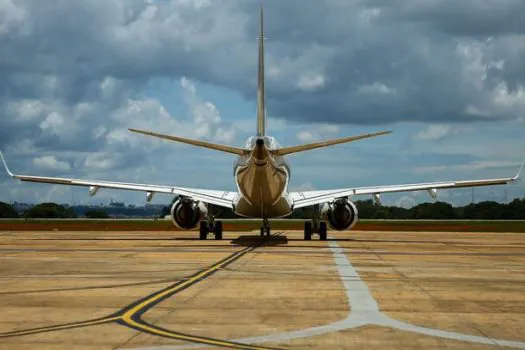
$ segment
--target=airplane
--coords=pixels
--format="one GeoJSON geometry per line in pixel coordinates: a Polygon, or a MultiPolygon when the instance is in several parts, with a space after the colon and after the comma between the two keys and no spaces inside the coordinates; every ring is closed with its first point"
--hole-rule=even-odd
{"type": "Polygon", "coordinates": [[[241,147],[237,147],[130,128],[129,131],[167,140],[174,141],[228,153],[238,156],[233,173],[238,192],[188,188],[172,186],[127,183],[51,177],[16,175],[10,171],[1,152],[0,156],[8,174],[12,177],[21,181],[89,187],[89,195],[94,196],[100,188],[119,189],[146,192],[146,201],[150,201],[156,193],[178,196],[177,200],[173,202],[170,213],[173,224],[180,229],[194,229],[199,225],[199,239],[204,240],[211,234],[218,240],[222,239],[222,222],[214,218],[212,206],[227,207],[241,217],[263,219],[260,231],[261,236],[270,235],[270,220],[288,216],[296,209],[313,206],[312,219],[304,222],[304,240],[311,240],[313,235],[317,234],[320,240],[327,240],[327,223],[334,230],[351,230],[358,221],[358,211],[351,198],[358,195],[372,195],[375,202],[380,203],[380,194],[384,193],[427,190],[431,198],[436,198],[438,190],[445,189],[508,184],[517,180],[525,164],[525,160],[515,177],[494,179],[438,182],[324,190],[289,192],[288,187],[291,175],[290,167],[283,157],[296,153],[388,134],[393,131],[384,131],[287,147],[281,147],[274,137],[266,135],[266,120],[264,74],[264,43],[263,10],[261,6],[260,15],[260,30],[258,42],[257,135],[247,139],[241,147]]]}

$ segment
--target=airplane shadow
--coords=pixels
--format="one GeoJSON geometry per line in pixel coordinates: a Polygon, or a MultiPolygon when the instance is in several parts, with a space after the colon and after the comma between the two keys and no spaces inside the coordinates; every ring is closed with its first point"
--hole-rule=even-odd
{"type": "Polygon", "coordinates": [[[249,235],[241,235],[231,241],[231,244],[241,246],[251,246],[259,244],[262,246],[275,246],[286,245],[288,244],[288,240],[286,236],[271,236],[249,235]]]}

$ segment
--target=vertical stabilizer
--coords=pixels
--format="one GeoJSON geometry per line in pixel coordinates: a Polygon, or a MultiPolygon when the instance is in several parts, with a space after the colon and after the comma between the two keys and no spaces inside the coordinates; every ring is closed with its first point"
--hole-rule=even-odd
{"type": "Polygon", "coordinates": [[[263,26],[263,9],[261,5],[260,16],[260,33],[258,39],[259,46],[258,61],[258,80],[257,103],[257,136],[265,136],[265,124],[266,120],[265,111],[265,98],[264,75],[264,39],[265,41],[263,26]]]}

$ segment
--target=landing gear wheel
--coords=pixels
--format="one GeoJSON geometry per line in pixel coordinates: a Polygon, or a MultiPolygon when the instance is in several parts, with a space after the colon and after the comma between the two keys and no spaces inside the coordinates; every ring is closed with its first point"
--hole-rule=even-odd
{"type": "Polygon", "coordinates": [[[304,240],[311,240],[312,236],[312,222],[308,221],[304,223],[304,240]]]}
{"type": "Polygon", "coordinates": [[[200,221],[199,230],[199,240],[205,240],[207,239],[208,231],[208,225],[207,221],[200,221]]]}
{"type": "Polygon", "coordinates": [[[271,232],[271,230],[269,226],[268,227],[264,227],[264,226],[260,228],[260,236],[270,236],[271,232]]]}
{"type": "Polygon", "coordinates": [[[327,226],[326,222],[320,222],[319,225],[319,239],[323,241],[327,240],[327,226]]]}
{"type": "Polygon", "coordinates": [[[215,240],[222,240],[222,221],[216,221],[214,226],[214,230],[215,240]]]}

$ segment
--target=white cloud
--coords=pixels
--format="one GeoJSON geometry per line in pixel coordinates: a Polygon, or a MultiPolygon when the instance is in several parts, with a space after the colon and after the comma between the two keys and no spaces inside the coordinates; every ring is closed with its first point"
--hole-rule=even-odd
{"type": "Polygon", "coordinates": [[[452,126],[448,125],[429,125],[422,131],[418,133],[414,136],[415,139],[422,140],[437,140],[441,139],[445,137],[450,133],[453,128],[452,126]]]}
{"type": "Polygon", "coordinates": [[[516,169],[520,166],[520,162],[510,161],[502,161],[476,161],[464,164],[452,165],[429,166],[421,167],[416,167],[412,169],[413,173],[417,174],[438,173],[455,171],[464,172],[477,171],[489,169],[494,168],[503,168],[516,167],[516,169]]]}
{"type": "MultiPolygon", "coordinates": [[[[266,127],[268,131],[268,132],[272,132],[285,130],[290,127],[284,118],[280,118],[268,117],[267,115],[266,122],[266,127]]],[[[253,119],[249,121],[249,122],[251,126],[249,131],[251,131],[255,129],[255,116],[253,119]]]]}
{"type": "Polygon", "coordinates": [[[4,0],[0,2],[0,36],[7,34],[12,30],[20,28],[23,23],[27,17],[27,12],[23,5],[17,6],[13,0],[4,0]]]}
{"type": "Polygon", "coordinates": [[[292,191],[309,191],[316,190],[316,187],[310,182],[305,182],[297,186],[291,186],[290,189],[292,191]]]}
{"type": "Polygon", "coordinates": [[[309,131],[303,130],[304,131],[299,131],[296,135],[297,139],[302,142],[306,143],[307,142],[311,142],[315,139],[314,138],[313,134],[309,131]]]}
{"type": "Polygon", "coordinates": [[[334,124],[318,124],[315,129],[320,133],[323,134],[333,134],[338,133],[340,129],[338,125],[334,124]]]}
{"type": "MultiPolygon", "coordinates": [[[[468,125],[440,124],[430,124],[421,131],[417,133],[412,138],[416,140],[430,141],[434,141],[441,140],[451,135],[456,135],[461,134],[470,133],[476,130],[476,125],[468,125]]],[[[471,113],[474,110],[470,109],[471,113]]]]}
{"type": "Polygon", "coordinates": [[[210,6],[211,3],[210,0],[178,0],[180,3],[186,6],[190,5],[197,9],[203,8],[204,7],[210,6]]]}
{"type": "Polygon", "coordinates": [[[465,109],[465,113],[468,115],[472,115],[472,116],[489,118],[489,117],[493,116],[491,112],[487,110],[478,108],[478,107],[472,105],[468,105],[465,109]]]}
{"type": "Polygon", "coordinates": [[[362,22],[367,23],[367,24],[371,22],[379,16],[381,12],[381,8],[367,8],[360,11],[359,12],[359,18],[362,22]]]}
{"type": "Polygon", "coordinates": [[[458,43],[456,47],[456,51],[463,60],[463,68],[462,72],[465,80],[470,82],[476,89],[481,90],[484,88],[484,84],[487,77],[488,66],[484,61],[483,50],[486,44],[471,40],[472,41],[458,43]]]}
{"type": "Polygon", "coordinates": [[[297,83],[297,87],[301,90],[309,92],[312,92],[317,90],[321,88],[325,85],[325,77],[322,75],[301,75],[297,83]]]}
{"type": "Polygon", "coordinates": [[[392,95],[396,94],[396,90],[392,88],[387,87],[384,83],[380,82],[375,82],[372,84],[360,86],[357,90],[359,94],[383,95],[392,95]]]}
{"type": "Polygon", "coordinates": [[[231,142],[235,139],[237,132],[235,126],[225,124],[222,120],[219,110],[213,102],[204,100],[198,95],[196,85],[189,79],[185,77],[181,77],[180,83],[185,93],[185,100],[193,118],[192,133],[194,137],[211,139],[217,141],[231,142]]]}
{"type": "Polygon", "coordinates": [[[417,205],[417,202],[413,196],[409,194],[405,194],[407,195],[402,195],[399,199],[395,200],[395,202],[394,206],[405,208],[407,209],[410,208],[415,207],[413,206],[417,205]]]}
{"type": "Polygon", "coordinates": [[[217,130],[215,140],[219,142],[222,142],[228,144],[232,144],[235,139],[237,133],[235,129],[234,128],[230,128],[218,127],[217,130]]]}
{"type": "Polygon", "coordinates": [[[296,133],[296,137],[299,141],[304,142],[311,142],[322,139],[331,138],[335,134],[339,132],[339,126],[333,124],[329,124],[323,123],[325,124],[311,124],[304,127],[304,129],[296,133]]]}
{"type": "Polygon", "coordinates": [[[118,155],[99,152],[101,153],[92,153],[87,156],[83,165],[86,170],[98,170],[96,171],[104,170],[108,170],[115,169],[118,165],[118,155]]]}
{"type": "Polygon", "coordinates": [[[181,87],[182,87],[189,92],[193,94],[197,93],[196,92],[196,88],[194,84],[188,78],[184,77],[183,76],[180,80],[181,87]]]}
{"type": "Polygon", "coordinates": [[[45,130],[49,130],[51,132],[55,133],[60,134],[62,130],[62,126],[64,125],[64,118],[59,114],[55,112],[53,112],[48,115],[44,121],[40,123],[40,127],[45,130]]]}
{"type": "Polygon", "coordinates": [[[119,83],[114,77],[109,76],[104,78],[102,82],[100,84],[100,88],[102,92],[103,97],[108,98],[110,98],[114,96],[117,91],[119,83]]]}
{"type": "Polygon", "coordinates": [[[33,160],[33,164],[38,167],[42,169],[54,170],[59,171],[65,171],[70,170],[70,166],[66,161],[62,161],[58,160],[55,156],[40,156],[42,157],[34,158],[33,160]]]}
{"type": "Polygon", "coordinates": [[[271,51],[266,54],[266,78],[268,87],[272,86],[282,91],[286,91],[292,89],[312,93],[321,91],[328,86],[327,76],[328,64],[336,52],[334,48],[317,44],[311,44],[301,50],[301,54],[298,55],[293,52],[288,52],[290,46],[282,47],[278,43],[274,43],[271,51]],[[279,55],[274,54],[278,49],[279,55]]]}
{"type": "Polygon", "coordinates": [[[503,83],[498,84],[493,91],[493,100],[495,104],[505,107],[517,107],[521,108],[525,107],[525,89],[523,86],[519,86],[514,92],[508,90],[507,84],[503,83]]]}
{"type": "Polygon", "coordinates": [[[44,103],[42,101],[35,99],[22,99],[20,100],[10,101],[7,106],[8,110],[8,113],[12,114],[16,119],[22,122],[33,121],[40,120],[45,109],[44,103]]]}

